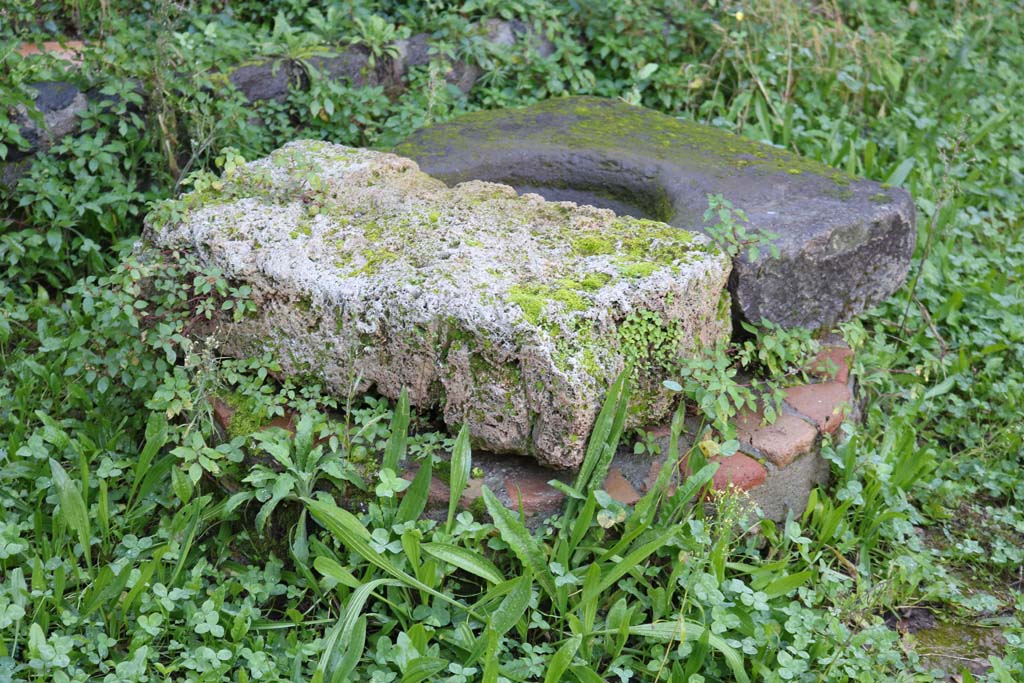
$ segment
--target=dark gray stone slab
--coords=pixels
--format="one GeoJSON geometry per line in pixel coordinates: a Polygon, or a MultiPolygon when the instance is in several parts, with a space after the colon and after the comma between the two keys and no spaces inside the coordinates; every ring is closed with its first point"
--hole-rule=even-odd
{"type": "Polygon", "coordinates": [[[76,86],[67,82],[41,82],[32,84],[29,87],[36,91],[34,102],[37,109],[44,114],[61,110],[71,105],[80,92],[76,86]]]}
{"type": "Polygon", "coordinates": [[[27,111],[21,108],[16,113],[15,122],[21,123],[20,133],[30,145],[28,150],[12,150],[7,160],[14,162],[47,148],[55,141],[77,129],[77,114],[85,108],[87,101],[79,89],[71,83],[55,81],[34,83],[28,86],[34,91],[33,102],[37,111],[42,114],[42,127],[37,120],[32,119],[27,111]]]}
{"type": "Polygon", "coordinates": [[[329,80],[343,80],[358,88],[367,84],[367,77],[369,70],[369,58],[364,50],[354,48],[341,52],[310,57],[307,61],[308,65],[314,69],[323,77],[329,80]]]}
{"type": "Polygon", "coordinates": [[[402,56],[402,60],[406,68],[410,68],[428,65],[432,58],[430,38],[430,34],[426,33],[420,33],[412,36],[408,39],[397,41],[396,44],[402,56]]]}
{"type": "Polygon", "coordinates": [[[65,136],[76,132],[79,127],[79,115],[88,105],[88,96],[72,83],[61,81],[31,83],[34,111],[30,113],[25,106],[20,105],[15,109],[13,121],[19,128],[19,132],[28,144],[24,150],[10,144],[6,159],[0,161],[0,185],[7,190],[13,190],[19,180],[30,168],[34,157],[65,136]]]}
{"type": "Polygon", "coordinates": [[[553,199],[572,199],[641,217],[655,218],[681,228],[701,230],[709,194],[721,194],[748,215],[750,230],[777,233],[778,259],[763,255],[752,263],[744,253],[736,259],[730,285],[736,314],[755,323],[765,319],[785,326],[828,327],[853,316],[890,295],[904,282],[915,243],[915,217],[912,199],[906,191],[855,178],[817,162],[727,132],[616,101],[589,97],[573,97],[546,101],[527,108],[477,112],[421,130],[396,147],[395,153],[415,159],[424,171],[450,184],[476,179],[500,182],[553,199]]]}
{"type": "Polygon", "coordinates": [[[230,82],[245,95],[250,102],[269,100],[278,101],[284,101],[287,97],[293,83],[301,83],[302,75],[301,70],[288,60],[276,59],[243,65],[231,71],[228,77],[230,82]]]}

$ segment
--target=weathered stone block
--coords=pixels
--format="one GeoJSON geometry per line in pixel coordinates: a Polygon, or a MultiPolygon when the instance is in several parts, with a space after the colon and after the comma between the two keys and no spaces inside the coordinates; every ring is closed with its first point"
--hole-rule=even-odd
{"type": "Polygon", "coordinates": [[[517,194],[509,187],[475,180],[452,188],[420,171],[414,161],[393,155],[315,142],[297,142],[238,170],[219,189],[186,196],[173,211],[157,211],[149,217],[143,238],[157,247],[183,249],[252,287],[259,315],[219,329],[224,351],[241,356],[273,347],[287,373],[313,373],[342,396],[354,386],[395,398],[406,387],[415,406],[441,406],[447,425],[468,424],[475,444],[495,452],[530,454],[551,467],[577,468],[606,389],[629,362],[636,369],[629,424],[651,424],[667,417],[673,398],[660,384],[674,372],[680,357],[708,348],[729,335],[728,260],[703,237],[649,220],[617,216],[608,210],[517,194]],[[174,218],[163,226],[158,216],[174,218]]]}
{"type": "Polygon", "coordinates": [[[288,59],[274,59],[245,64],[231,70],[228,76],[229,82],[246,96],[250,103],[267,100],[283,102],[287,97],[293,85],[300,85],[306,75],[297,64],[288,59]]]}
{"type": "Polygon", "coordinates": [[[77,115],[85,109],[88,103],[86,95],[70,82],[57,81],[34,83],[29,86],[34,92],[33,96],[35,109],[42,115],[42,121],[33,120],[23,105],[18,107],[13,120],[20,128],[20,133],[30,145],[28,150],[11,149],[8,154],[7,161],[14,162],[48,148],[63,137],[77,130],[78,126],[77,115]]]}
{"type": "Polygon", "coordinates": [[[475,112],[419,131],[397,147],[395,152],[416,160],[424,171],[451,184],[477,179],[503,183],[556,200],[570,200],[614,209],[618,213],[657,219],[688,230],[702,230],[708,194],[720,194],[747,213],[751,231],[777,234],[778,259],[764,254],[754,262],[744,253],[735,260],[731,286],[737,314],[749,321],[767,320],[786,326],[828,328],[889,296],[905,279],[915,241],[915,210],[908,192],[859,179],[781,149],[751,141],[728,132],[615,101],[589,97],[571,97],[546,101],[526,108],[475,112]]]}

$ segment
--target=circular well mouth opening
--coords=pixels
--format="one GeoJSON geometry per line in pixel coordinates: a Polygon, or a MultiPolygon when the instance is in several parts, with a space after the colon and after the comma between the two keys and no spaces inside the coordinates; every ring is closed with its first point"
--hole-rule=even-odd
{"type": "Polygon", "coordinates": [[[674,213],[664,191],[639,192],[634,188],[623,186],[608,186],[594,187],[586,183],[569,183],[557,186],[533,184],[526,180],[505,181],[512,185],[519,193],[535,193],[550,201],[569,201],[611,210],[618,215],[665,222],[669,221],[674,213]]]}
{"type": "Polygon", "coordinates": [[[489,160],[484,163],[470,163],[442,178],[450,182],[460,182],[471,178],[510,185],[520,193],[535,193],[550,201],[568,201],[612,210],[619,215],[671,223],[676,214],[674,203],[660,180],[660,169],[628,158],[618,159],[606,155],[585,152],[567,153],[563,150],[545,150],[539,153],[514,152],[502,158],[489,160]]]}

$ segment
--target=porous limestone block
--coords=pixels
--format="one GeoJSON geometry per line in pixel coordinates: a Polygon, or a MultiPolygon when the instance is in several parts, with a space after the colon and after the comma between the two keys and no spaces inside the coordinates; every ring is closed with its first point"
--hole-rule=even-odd
{"type": "Polygon", "coordinates": [[[396,155],[302,140],[234,170],[219,183],[153,212],[148,219],[143,241],[168,253],[194,254],[202,263],[219,266],[230,280],[251,286],[258,313],[240,322],[219,321],[216,335],[223,351],[240,357],[273,349],[285,373],[313,375],[338,395],[373,390],[393,398],[407,387],[413,406],[439,407],[448,426],[468,425],[475,445],[495,452],[533,455],[542,464],[564,469],[578,468],[607,387],[629,362],[633,368],[634,388],[629,425],[651,424],[667,417],[673,398],[660,384],[675,372],[681,359],[710,349],[730,335],[728,260],[702,236],[649,220],[617,216],[610,210],[551,201],[498,184],[474,180],[452,188],[421,172],[414,161],[396,155]]]}

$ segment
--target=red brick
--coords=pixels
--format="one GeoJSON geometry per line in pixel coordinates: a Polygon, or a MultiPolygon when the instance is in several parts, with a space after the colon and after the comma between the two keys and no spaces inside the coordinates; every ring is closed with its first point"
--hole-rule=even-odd
{"type": "Polygon", "coordinates": [[[284,416],[276,416],[269,421],[263,428],[265,430],[273,427],[277,427],[294,434],[295,432],[295,414],[288,410],[284,416]]]}
{"type": "Polygon", "coordinates": [[[756,450],[778,468],[786,467],[797,457],[808,452],[813,448],[817,435],[816,429],[797,416],[786,414],[780,415],[772,425],[764,425],[761,411],[755,412],[745,409],[734,421],[737,427],[737,436],[741,443],[756,450]]]}
{"type": "Polygon", "coordinates": [[[731,456],[721,456],[714,459],[720,466],[713,479],[714,489],[723,490],[731,485],[743,491],[748,491],[763,483],[767,475],[766,470],[763,465],[753,458],[742,453],[737,453],[731,456]]]}
{"type": "MultiPolygon", "coordinates": [[[[764,466],[754,458],[742,453],[736,453],[731,456],[720,456],[710,459],[710,463],[718,463],[719,467],[714,476],[712,482],[713,488],[717,490],[726,490],[731,486],[743,491],[748,491],[758,486],[764,482],[767,476],[767,472],[764,466]]],[[[690,472],[688,458],[682,463],[683,472],[688,476],[690,472]]]]}
{"type": "Polygon", "coordinates": [[[560,509],[564,499],[564,494],[550,486],[547,482],[552,478],[551,473],[537,472],[519,472],[515,478],[508,477],[505,481],[506,491],[511,502],[511,508],[518,511],[521,497],[523,509],[527,516],[542,514],[552,514],[560,509]]]}
{"type": "Polygon", "coordinates": [[[58,58],[69,62],[75,65],[79,65],[82,63],[81,54],[85,46],[83,42],[79,41],[66,41],[63,46],[58,41],[49,41],[41,43],[22,43],[18,51],[21,56],[25,56],[46,53],[58,58]]]}
{"type": "Polygon", "coordinates": [[[850,367],[853,361],[854,355],[852,350],[844,346],[832,346],[822,349],[807,367],[807,372],[813,376],[846,384],[849,378],[850,367]]]}
{"type": "Polygon", "coordinates": [[[450,487],[436,476],[431,478],[428,494],[428,505],[447,505],[450,499],[450,487]]]}
{"type": "Polygon", "coordinates": [[[839,428],[846,416],[846,408],[851,402],[851,393],[845,384],[833,381],[817,384],[800,385],[786,389],[785,402],[793,409],[814,422],[823,433],[832,434],[839,428]]]}
{"type": "Polygon", "coordinates": [[[213,413],[215,419],[223,430],[227,431],[229,427],[232,417],[236,410],[221,399],[214,397],[211,402],[213,413]]]}
{"type": "Polygon", "coordinates": [[[627,480],[618,467],[613,467],[610,471],[603,485],[604,490],[615,500],[626,505],[634,505],[641,497],[631,483],[627,480]]]}
{"type": "Polygon", "coordinates": [[[749,445],[750,436],[758,429],[760,428],[763,421],[763,414],[761,410],[754,411],[747,408],[743,408],[732,421],[737,430],[737,439],[742,442],[749,445]]]}
{"type": "Polygon", "coordinates": [[[671,425],[660,425],[656,426],[650,426],[643,429],[651,438],[669,438],[671,435],[671,425]]]}
{"type": "Polygon", "coordinates": [[[464,508],[468,508],[474,502],[482,496],[482,488],[484,481],[482,477],[478,479],[470,479],[467,484],[460,499],[460,503],[464,508]]]}

